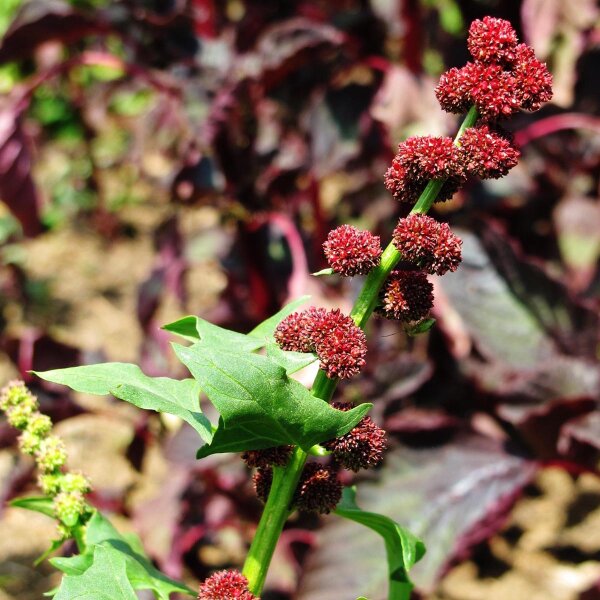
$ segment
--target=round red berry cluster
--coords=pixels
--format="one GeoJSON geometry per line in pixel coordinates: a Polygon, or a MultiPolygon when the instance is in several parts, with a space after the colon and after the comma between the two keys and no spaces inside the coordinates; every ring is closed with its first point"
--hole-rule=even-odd
{"type": "Polygon", "coordinates": [[[343,276],[364,275],[379,264],[382,251],[379,238],[368,231],[358,229],[350,225],[342,225],[331,231],[323,247],[324,253],[329,264],[333,271],[343,276]]]}
{"type": "Polygon", "coordinates": [[[537,59],[533,49],[525,44],[518,44],[517,35],[508,21],[491,17],[472,22],[469,30],[468,47],[474,60],[461,68],[454,68],[443,74],[436,90],[436,95],[443,109],[453,113],[463,113],[472,105],[476,106],[479,114],[483,119],[488,120],[510,116],[521,109],[535,111],[552,98],[552,77],[545,64],[537,59]]]}
{"type": "Polygon", "coordinates": [[[258,600],[260,599],[248,590],[248,581],[245,576],[235,570],[231,569],[216,572],[208,578],[201,584],[199,589],[198,600],[258,600]]]}
{"type": "Polygon", "coordinates": [[[283,350],[302,352],[315,352],[320,360],[320,365],[329,378],[349,378],[357,374],[365,364],[365,357],[367,350],[366,337],[364,333],[349,316],[342,314],[339,309],[329,311],[325,309],[312,307],[304,311],[293,313],[281,321],[274,333],[275,340],[283,350]]]}

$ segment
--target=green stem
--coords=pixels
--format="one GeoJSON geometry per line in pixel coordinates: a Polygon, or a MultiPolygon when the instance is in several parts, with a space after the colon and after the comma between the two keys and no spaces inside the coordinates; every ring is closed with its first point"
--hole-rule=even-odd
{"type": "MultiPolygon", "coordinates": [[[[273,472],[273,480],[267,501],[243,568],[243,573],[249,581],[249,590],[257,596],[261,593],[275,548],[291,509],[292,499],[308,454],[296,447],[286,467],[274,467],[273,472]]],[[[355,302],[350,315],[358,327],[364,328],[377,304],[381,287],[402,256],[391,242],[383,252],[379,266],[369,273],[355,302]]],[[[446,179],[430,180],[410,213],[426,214],[431,207],[446,179]]],[[[328,378],[324,371],[320,370],[316,377],[311,391],[314,396],[329,403],[340,380],[328,378]]],[[[467,114],[454,140],[455,145],[459,145],[459,140],[466,128],[474,126],[478,116],[476,110],[473,106],[467,114]]],[[[391,595],[390,600],[400,596],[391,595]]],[[[389,593],[398,594],[398,589],[389,593]]]]}
{"type": "Polygon", "coordinates": [[[257,595],[261,593],[275,548],[285,523],[291,512],[291,502],[294,494],[303,468],[308,455],[298,447],[296,447],[286,467],[274,467],[272,484],[264,510],[244,565],[243,572],[249,583],[249,588],[252,593],[257,595]]]}

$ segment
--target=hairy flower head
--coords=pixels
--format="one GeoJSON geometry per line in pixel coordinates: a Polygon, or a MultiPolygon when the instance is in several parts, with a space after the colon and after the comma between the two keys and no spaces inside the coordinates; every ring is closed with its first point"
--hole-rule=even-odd
{"type": "Polygon", "coordinates": [[[243,453],[241,457],[249,468],[256,468],[272,466],[285,466],[287,463],[291,454],[293,447],[289,445],[285,445],[259,450],[250,450],[243,453]]]}
{"type": "Polygon", "coordinates": [[[504,61],[511,63],[515,58],[515,50],[518,40],[516,33],[511,24],[506,20],[489,16],[487,16],[480,20],[475,20],[471,23],[467,42],[469,51],[475,60],[483,62],[500,62],[504,61]]]}
{"type": "Polygon", "coordinates": [[[248,580],[243,574],[235,570],[223,570],[215,573],[205,580],[200,586],[199,591],[198,600],[259,600],[259,598],[252,594],[248,589],[248,580]]]}
{"type": "MultiPolygon", "coordinates": [[[[365,416],[351,431],[340,437],[321,444],[328,450],[332,452],[334,460],[344,468],[357,472],[361,469],[365,469],[376,466],[383,460],[383,454],[387,446],[386,432],[377,426],[369,416],[365,416]]],[[[336,409],[346,411],[352,409],[352,403],[335,402],[331,405],[336,409]]]]}
{"type": "Polygon", "coordinates": [[[294,498],[293,503],[300,511],[307,512],[314,512],[320,514],[326,514],[334,510],[341,498],[342,492],[342,486],[332,468],[315,462],[305,464],[294,498]]]}
{"type": "Polygon", "coordinates": [[[462,241],[450,229],[446,223],[441,223],[429,216],[415,213],[399,220],[393,234],[393,242],[395,246],[402,255],[403,260],[412,262],[430,274],[442,275],[449,271],[456,271],[462,259],[461,251],[462,241]]]}
{"type": "Polygon", "coordinates": [[[403,271],[397,270],[392,272],[384,284],[380,294],[380,304],[377,310],[386,317],[406,322],[417,321],[427,316],[433,305],[433,286],[428,280],[426,274],[420,271],[403,271]]]}
{"type": "Polygon", "coordinates": [[[379,264],[382,251],[379,237],[366,230],[362,230],[350,225],[341,225],[329,233],[326,241],[323,245],[324,252],[329,265],[337,273],[343,276],[365,275],[379,264]]]}
{"type": "Polygon", "coordinates": [[[327,310],[313,307],[305,311],[294,313],[283,319],[276,329],[274,336],[276,341],[282,349],[304,352],[315,352],[319,358],[321,367],[330,378],[348,378],[357,374],[365,364],[365,357],[367,350],[366,337],[364,333],[349,316],[343,314],[339,309],[327,310]]]}

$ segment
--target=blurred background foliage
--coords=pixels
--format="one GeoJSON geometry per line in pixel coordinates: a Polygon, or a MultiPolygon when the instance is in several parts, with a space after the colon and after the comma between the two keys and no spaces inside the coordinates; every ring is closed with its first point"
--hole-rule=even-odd
{"type": "MultiPolygon", "coordinates": [[[[537,114],[519,116],[510,125],[523,160],[506,179],[473,184],[434,211],[464,237],[464,265],[436,284],[436,327],[428,335],[407,339],[395,324],[375,320],[370,326],[370,360],[365,375],[341,388],[347,399],[375,401],[374,418],[392,434],[393,447],[382,469],[361,486],[363,506],[382,509],[423,536],[430,550],[416,576],[421,596],[433,600],[524,599],[589,600],[600,596],[600,484],[597,478],[600,433],[598,347],[600,224],[600,44],[599,9],[593,0],[263,0],[5,0],[0,5],[0,365],[3,380],[20,375],[33,387],[69,445],[73,468],[82,468],[95,482],[94,502],[124,527],[137,530],[160,568],[193,584],[213,569],[241,564],[260,509],[249,484],[249,475],[236,457],[213,457],[196,464],[194,435],[179,423],[106,400],[74,394],[31,379],[27,371],[109,360],[137,361],[151,375],[179,375],[160,325],[189,312],[245,332],[291,298],[310,292],[314,303],[349,309],[357,282],[310,278],[323,264],[321,245],[331,227],[346,222],[375,231],[386,241],[404,208],[387,195],[381,179],[399,141],[412,134],[452,134],[458,123],[439,109],[433,91],[439,73],[468,60],[465,38],[469,22],[487,14],[509,19],[555,74],[555,100],[537,114]]],[[[283,535],[264,598],[353,599],[361,593],[374,600],[385,597],[383,555],[374,538],[350,525],[299,517],[283,535]]],[[[48,521],[5,508],[0,521],[0,599],[38,599],[52,584],[49,568],[31,566],[52,535],[48,521]]],[[[0,493],[4,501],[33,487],[32,464],[14,451],[14,432],[0,423],[0,493]]]]}

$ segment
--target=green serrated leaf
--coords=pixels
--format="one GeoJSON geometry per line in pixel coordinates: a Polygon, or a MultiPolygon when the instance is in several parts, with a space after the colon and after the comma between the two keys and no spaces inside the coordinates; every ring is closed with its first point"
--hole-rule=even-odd
{"type": "Polygon", "coordinates": [[[138,600],[135,591],[128,579],[126,556],[110,547],[96,546],[93,550],[93,563],[82,575],[65,575],[53,600],[138,600]]]}
{"type": "Polygon", "coordinates": [[[221,348],[202,343],[188,347],[172,344],[177,356],[190,371],[221,415],[220,421],[211,443],[204,446],[198,451],[198,458],[221,452],[240,452],[251,449],[259,449],[288,444],[297,445],[306,450],[318,443],[344,434],[354,427],[370,408],[370,404],[360,405],[347,412],[339,411],[311,395],[309,391],[297,381],[288,377],[284,369],[267,357],[225,347],[221,348]]]}
{"type": "Polygon", "coordinates": [[[273,339],[267,341],[266,348],[267,357],[268,357],[274,362],[285,369],[287,374],[292,374],[308,366],[317,360],[317,356],[312,353],[302,353],[282,350],[273,339]]]}
{"type": "Polygon", "coordinates": [[[310,295],[305,295],[287,304],[278,312],[261,323],[250,332],[247,334],[250,336],[256,337],[264,340],[265,338],[272,337],[276,327],[283,319],[291,314],[300,306],[305,303],[310,299],[310,295]]]}
{"type": "Polygon", "coordinates": [[[246,352],[252,352],[264,346],[267,340],[248,336],[241,333],[222,328],[198,317],[193,316],[189,316],[167,325],[162,328],[166,330],[181,336],[190,341],[197,342],[201,340],[209,344],[217,344],[223,346],[229,346],[237,348],[246,352]]]}
{"type": "Polygon", "coordinates": [[[145,556],[141,542],[134,534],[121,535],[109,521],[96,511],[87,525],[86,538],[87,549],[84,554],[66,558],[55,558],[50,560],[51,564],[69,576],[73,578],[87,574],[96,563],[96,548],[103,548],[119,554],[124,559],[127,579],[134,590],[148,589],[153,591],[160,600],[169,600],[170,594],[179,593],[194,596],[195,592],[186,586],[169,578],[154,567],[149,559],[145,556]]]}
{"type": "Polygon", "coordinates": [[[35,497],[25,497],[13,499],[9,502],[10,506],[21,508],[40,513],[55,519],[55,515],[53,507],[53,502],[52,498],[41,496],[37,496],[35,497]]]}
{"type": "Polygon", "coordinates": [[[137,365],[122,363],[104,363],[35,373],[43,379],[67,386],[79,392],[100,395],[111,394],[117,398],[131,403],[140,408],[176,415],[191,425],[205,442],[210,442],[212,438],[211,424],[201,412],[199,403],[200,387],[193,379],[177,380],[164,377],[153,378],[145,375],[137,365]]]}
{"type": "Polygon", "coordinates": [[[389,578],[389,600],[410,600],[413,585],[409,578],[408,573],[412,567],[422,558],[425,552],[425,547],[422,541],[387,516],[361,510],[356,503],[356,487],[344,488],[342,499],[334,512],[338,515],[361,524],[373,530],[383,537],[387,554],[389,578]]]}
{"type": "Polygon", "coordinates": [[[334,274],[334,272],[333,268],[326,268],[319,271],[312,273],[312,276],[316,277],[327,276],[334,274]]]}

